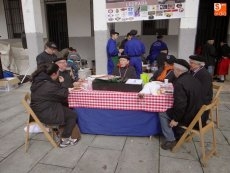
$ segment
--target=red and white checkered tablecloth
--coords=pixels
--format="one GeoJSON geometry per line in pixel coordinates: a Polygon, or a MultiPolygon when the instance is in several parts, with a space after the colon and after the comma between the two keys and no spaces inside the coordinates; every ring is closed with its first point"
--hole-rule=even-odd
{"type": "Polygon", "coordinates": [[[84,90],[78,91],[80,90],[71,92],[68,97],[69,107],[74,108],[78,108],[76,107],[83,108],[98,108],[105,109],[126,110],[140,110],[150,112],[163,112],[165,111],[173,105],[173,95],[156,95],[158,96],[152,95],[147,95],[143,98],[142,99],[138,98],[138,93],[130,92],[126,92],[104,91],[95,90],[91,91],[82,91],[84,90]]]}

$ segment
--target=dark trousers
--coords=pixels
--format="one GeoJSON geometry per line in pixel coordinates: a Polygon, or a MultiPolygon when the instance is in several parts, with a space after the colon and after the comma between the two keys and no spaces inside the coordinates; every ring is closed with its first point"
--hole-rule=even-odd
{"type": "Polygon", "coordinates": [[[64,109],[64,121],[65,123],[63,127],[62,138],[69,138],[71,136],[73,129],[76,125],[76,121],[77,117],[76,113],[70,109],[66,107],[62,108],[64,109]]]}

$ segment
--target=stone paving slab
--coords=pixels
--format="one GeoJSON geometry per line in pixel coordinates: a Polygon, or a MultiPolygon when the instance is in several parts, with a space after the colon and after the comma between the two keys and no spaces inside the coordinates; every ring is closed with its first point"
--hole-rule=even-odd
{"type": "Polygon", "coordinates": [[[41,163],[59,166],[63,167],[74,168],[79,160],[82,156],[87,150],[88,147],[91,143],[95,137],[94,135],[83,135],[82,138],[77,145],[64,148],[59,148],[51,150],[40,162],[41,163]]]}
{"type": "Polygon", "coordinates": [[[16,116],[11,119],[10,119],[3,123],[1,123],[0,130],[0,137],[2,137],[8,134],[18,128],[24,124],[25,124],[27,116],[26,118],[25,114],[22,113],[17,115],[16,116]]]}
{"type": "Polygon", "coordinates": [[[158,172],[159,158],[159,140],[153,139],[150,142],[150,139],[145,137],[130,137],[128,138],[127,138],[125,146],[121,154],[116,172],[117,173],[126,173],[130,172],[135,173],[143,173],[158,172]]]}
{"type": "Polygon", "coordinates": [[[34,173],[69,173],[73,170],[72,169],[63,167],[59,167],[51,165],[39,164],[38,164],[29,172],[34,173]]]}
{"type": "Polygon", "coordinates": [[[3,157],[7,157],[7,156],[18,148],[22,146],[23,145],[24,145],[25,140],[24,135],[25,137],[25,134],[23,130],[24,127],[25,126],[21,127],[13,131],[7,135],[1,138],[0,139],[0,155],[3,157]]]}
{"type": "Polygon", "coordinates": [[[188,160],[184,159],[178,159],[169,157],[165,157],[161,156],[160,159],[160,173],[193,173],[203,173],[203,171],[201,167],[199,162],[197,161],[188,160]]]}
{"type": "Polygon", "coordinates": [[[221,130],[222,133],[226,139],[229,145],[230,145],[230,131],[221,130]]]}
{"type": "Polygon", "coordinates": [[[81,159],[78,163],[76,167],[73,171],[72,173],[95,173],[103,173],[101,172],[111,173],[115,172],[115,171],[119,157],[121,152],[116,150],[113,150],[98,148],[89,147],[81,159]]]}
{"type": "Polygon", "coordinates": [[[25,153],[25,151],[24,147],[22,147],[19,149],[15,150],[15,152],[13,153],[5,159],[0,163],[0,172],[3,173],[25,173],[30,171],[38,162],[41,159],[47,154],[52,147],[51,146],[48,142],[40,141],[36,141],[30,145],[30,147],[27,153],[25,153]]]}
{"type": "Polygon", "coordinates": [[[160,149],[160,155],[163,156],[175,158],[181,159],[192,160],[199,160],[199,158],[196,151],[195,144],[192,142],[188,142],[184,143],[175,153],[170,152],[167,150],[160,149]]]}
{"type": "Polygon", "coordinates": [[[18,114],[20,114],[25,111],[23,107],[21,107],[23,106],[19,104],[15,106],[7,109],[6,110],[2,110],[1,112],[0,119],[2,121],[6,121],[6,120],[11,118],[18,114]]]}
{"type": "Polygon", "coordinates": [[[95,137],[91,145],[90,146],[99,148],[110,149],[117,150],[121,151],[123,149],[126,139],[126,137],[118,136],[107,136],[99,135],[95,137]]]}

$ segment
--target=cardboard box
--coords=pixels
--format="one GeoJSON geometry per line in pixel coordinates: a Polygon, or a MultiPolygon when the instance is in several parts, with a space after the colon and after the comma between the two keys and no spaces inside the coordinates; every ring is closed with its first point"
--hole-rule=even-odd
{"type": "Polygon", "coordinates": [[[0,91],[2,91],[7,92],[12,90],[18,87],[18,83],[21,81],[16,77],[7,77],[9,78],[0,79],[0,91]]]}

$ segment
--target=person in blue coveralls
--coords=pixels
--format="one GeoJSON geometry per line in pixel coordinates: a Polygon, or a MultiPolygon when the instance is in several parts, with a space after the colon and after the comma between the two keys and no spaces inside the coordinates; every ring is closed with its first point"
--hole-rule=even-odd
{"type": "Polygon", "coordinates": [[[144,53],[145,55],[145,45],[136,37],[137,33],[137,30],[130,30],[131,40],[127,41],[125,45],[124,52],[124,54],[130,57],[130,65],[134,67],[136,71],[137,77],[138,78],[140,79],[140,75],[142,72],[142,61],[141,57],[144,53]]]}
{"type": "Polygon", "coordinates": [[[154,64],[153,63],[156,59],[156,58],[161,51],[162,50],[168,50],[168,48],[165,42],[162,41],[163,37],[162,35],[158,35],[157,37],[157,41],[153,42],[150,48],[149,55],[147,56],[147,60],[148,60],[150,64],[154,64]]]}
{"type": "Polygon", "coordinates": [[[118,64],[118,56],[123,50],[120,49],[120,51],[117,47],[117,43],[116,41],[119,36],[119,33],[114,31],[115,30],[111,30],[110,32],[110,36],[111,36],[107,43],[106,49],[107,51],[107,55],[108,61],[107,66],[108,74],[110,75],[112,74],[114,69],[116,65],[116,61],[118,64]]]}

